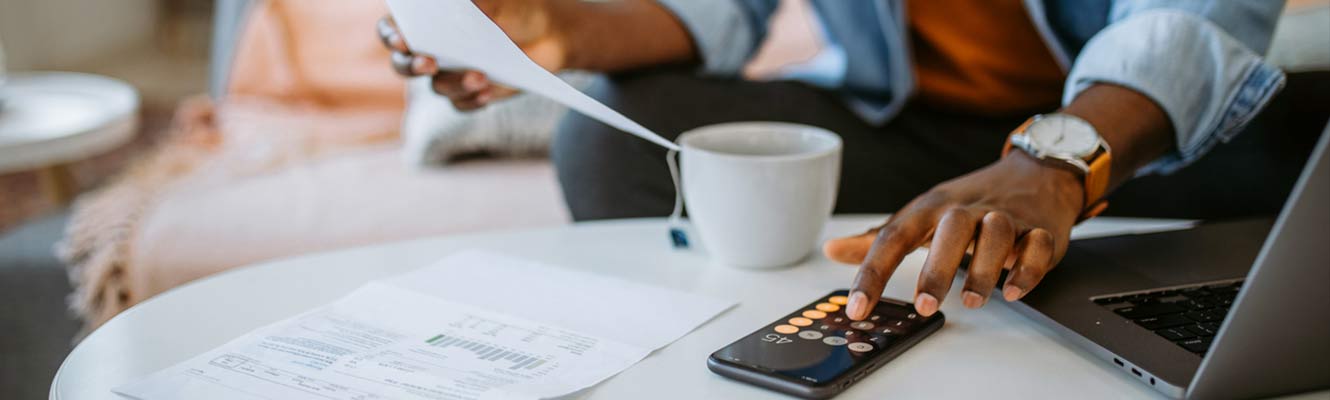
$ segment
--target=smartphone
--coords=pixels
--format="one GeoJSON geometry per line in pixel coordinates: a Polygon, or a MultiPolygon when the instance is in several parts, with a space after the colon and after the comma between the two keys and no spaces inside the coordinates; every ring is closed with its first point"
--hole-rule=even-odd
{"type": "Polygon", "coordinates": [[[882,298],[869,317],[861,321],[852,321],[844,313],[849,290],[837,290],[811,303],[711,354],[707,363],[710,370],[722,376],[803,398],[823,399],[835,396],[931,334],[943,325],[944,317],[941,312],[925,317],[918,315],[912,304],[890,298],[882,298]]]}

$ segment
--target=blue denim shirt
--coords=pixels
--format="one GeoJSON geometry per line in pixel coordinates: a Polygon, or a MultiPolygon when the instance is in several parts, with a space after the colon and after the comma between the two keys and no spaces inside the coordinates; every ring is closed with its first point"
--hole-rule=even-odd
{"type": "MultiPolygon", "coordinates": [[[[1284,73],[1262,60],[1284,2],[1280,0],[1024,0],[1025,6],[1050,51],[1068,73],[1062,103],[1066,104],[1094,83],[1110,83],[1137,90],[1159,104],[1173,123],[1177,150],[1138,172],[1170,172],[1197,159],[1216,144],[1230,139],[1283,87],[1284,73]]],[[[883,124],[897,114],[915,89],[904,0],[811,0],[838,60],[824,61],[821,73],[805,74],[805,81],[845,93],[847,104],[868,123],[883,124]]],[[[766,35],[768,17],[774,12],[780,0],[657,0],[676,15],[691,33],[702,59],[704,72],[717,75],[736,75],[766,35]]]]}

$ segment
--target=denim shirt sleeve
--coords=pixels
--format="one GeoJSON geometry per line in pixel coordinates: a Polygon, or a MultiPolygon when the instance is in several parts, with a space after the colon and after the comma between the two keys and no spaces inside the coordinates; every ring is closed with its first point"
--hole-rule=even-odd
{"type": "Polygon", "coordinates": [[[1266,51],[1283,2],[1276,0],[1121,0],[1114,3],[1110,16],[1110,25],[1091,38],[1077,58],[1067,80],[1063,103],[1068,104],[1081,92],[1096,83],[1110,83],[1137,90],[1156,102],[1167,113],[1175,132],[1176,150],[1142,169],[1137,174],[1172,172],[1199,158],[1219,142],[1228,142],[1284,85],[1284,73],[1262,60],[1261,54],[1266,51]]]}
{"type": "Polygon", "coordinates": [[[675,15],[689,32],[701,58],[703,72],[710,75],[736,76],[767,34],[767,21],[778,5],[779,0],[656,0],[675,15]]]}

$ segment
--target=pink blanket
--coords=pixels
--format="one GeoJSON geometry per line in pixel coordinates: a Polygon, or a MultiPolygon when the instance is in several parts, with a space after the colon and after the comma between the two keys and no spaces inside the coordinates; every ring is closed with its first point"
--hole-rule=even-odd
{"type": "Polygon", "coordinates": [[[230,181],[374,144],[395,142],[403,103],[403,83],[387,66],[388,54],[373,35],[374,22],[387,12],[381,0],[339,1],[336,7],[329,7],[325,0],[262,0],[252,7],[238,44],[226,97],[218,104],[201,97],[182,103],[166,140],[136,162],[111,183],[78,199],[60,253],[67,263],[76,289],[71,307],[87,321],[87,332],[134,304],[167,288],[140,284],[132,257],[142,220],[166,192],[226,184],[230,181]]]}

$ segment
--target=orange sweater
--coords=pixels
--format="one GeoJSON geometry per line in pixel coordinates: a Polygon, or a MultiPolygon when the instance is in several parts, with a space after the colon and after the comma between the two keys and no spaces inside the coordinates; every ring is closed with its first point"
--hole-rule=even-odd
{"type": "Polygon", "coordinates": [[[1059,103],[1065,75],[1042,40],[1020,0],[911,0],[906,4],[916,71],[916,100],[959,111],[990,115],[1028,114],[1055,109],[1059,103]]]}

